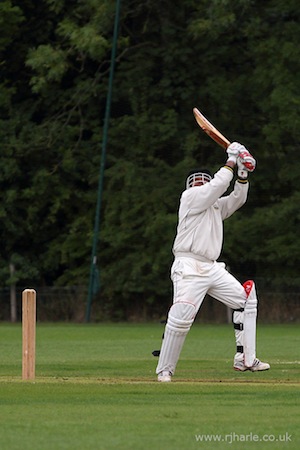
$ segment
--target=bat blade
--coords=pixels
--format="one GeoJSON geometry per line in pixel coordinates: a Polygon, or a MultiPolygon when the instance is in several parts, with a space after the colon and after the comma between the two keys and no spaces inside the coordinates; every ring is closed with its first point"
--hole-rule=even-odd
{"type": "Polygon", "coordinates": [[[230,141],[221,133],[220,133],[214,125],[209,122],[206,118],[197,108],[193,108],[193,113],[196,120],[198,124],[204,132],[208,135],[216,142],[222,147],[225,149],[230,145],[230,141]]]}

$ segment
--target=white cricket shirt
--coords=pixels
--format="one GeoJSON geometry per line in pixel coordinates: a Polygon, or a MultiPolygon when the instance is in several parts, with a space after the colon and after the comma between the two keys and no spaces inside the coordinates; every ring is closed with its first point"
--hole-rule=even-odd
{"type": "Polygon", "coordinates": [[[175,256],[187,256],[202,260],[217,260],[221,253],[223,242],[223,221],[229,217],[246,202],[249,187],[249,183],[235,182],[233,191],[227,196],[222,196],[227,190],[233,177],[233,171],[226,167],[222,167],[214,176],[211,181],[201,186],[195,186],[183,191],[180,201],[178,216],[177,234],[174,241],[173,252],[175,256]]]}

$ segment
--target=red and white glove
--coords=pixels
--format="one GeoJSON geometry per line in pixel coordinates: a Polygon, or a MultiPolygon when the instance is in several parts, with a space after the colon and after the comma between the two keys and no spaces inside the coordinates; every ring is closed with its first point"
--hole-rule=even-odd
{"type": "Polygon", "coordinates": [[[255,169],[256,165],[256,161],[252,155],[246,150],[246,151],[241,152],[237,158],[238,174],[239,177],[244,179],[248,177],[248,172],[253,172],[255,169]]]}
{"type": "Polygon", "coordinates": [[[238,156],[243,152],[247,151],[247,150],[244,145],[241,144],[237,142],[232,142],[228,147],[226,151],[227,151],[228,157],[228,161],[232,161],[236,164],[238,156]]]}

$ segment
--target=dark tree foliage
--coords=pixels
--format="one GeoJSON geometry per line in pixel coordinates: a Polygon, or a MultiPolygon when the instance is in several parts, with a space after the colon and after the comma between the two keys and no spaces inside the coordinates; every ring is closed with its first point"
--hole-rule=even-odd
{"type": "MultiPolygon", "coordinates": [[[[172,257],[171,249],[176,230],[178,203],[188,169],[198,165],[217,170],[225,161],[225,153],[196,126],[191,109],[196,105],[229,139],[243,142],[257,158],[257,169],[250,177],[251,186],[248,204],[225,223],[225,241],[222,257],[239,276],[263,277],[273,283],[299,284],[297,265],[299,258],[299,139],[300,129],[299,64],[300,13],[297,1],[222,0],[146,1],[122,0],[111,111],[99,239],[98,258],[102,282],[100,297],[115,310],[131,302],[149,305],[154,309],[160,305],[167,305],[171,298],[169,273],[172,257]]],[[[108,0],[21,0],[5,0],[0,3],[0,117],[1,151],[0,157],[1,227],[0,279],[3,287],[13,281],[38,285],[87,285],[88,281],[109,72],[116,1],[108,0]],[[15,280],[9,278],[9,262],[16,265],[15,280]]]]}

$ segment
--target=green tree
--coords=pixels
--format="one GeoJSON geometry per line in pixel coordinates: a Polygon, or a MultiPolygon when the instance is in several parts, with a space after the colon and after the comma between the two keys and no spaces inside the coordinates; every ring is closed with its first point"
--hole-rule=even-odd
{"type": "MultiPolygon", "coordinates": [[[[243,142],[253,153],[259,163],[252,177],[249,202],[225,224],[226,238],[222,256],[235,272],[256,277],[272,275],[279,282],[290,277],[296,278],[299,242],[298,233],[299,160],[298,156],[299,110],[299,9],[296,1],[222,0],[146,1],[124,0],[122,4],[109,134],[99,241],[98,259],[103,283],[100,296],[112,311],[127,312],[143,303],[154,311],[166,308],[170,298],[169,268],[172,262],[171,246],[176,230],[178,202],[188,168],[198,165],[218,169],[225,161],[225,154],[196,126],[191,109],[196,105],[232,140],[243,142]]],[[[16,262],[18,282],[62,285],[87,284],[88,280],[105,108],[109,73],[115,1],[17,0],[1,2],[0,8],[3,30],[0,41],[0,128],[2,147],[0,159],[1,209],[1,234],[0,275],[3,285],[8,277],[8,263],[12,259],[16,262]]]]}

